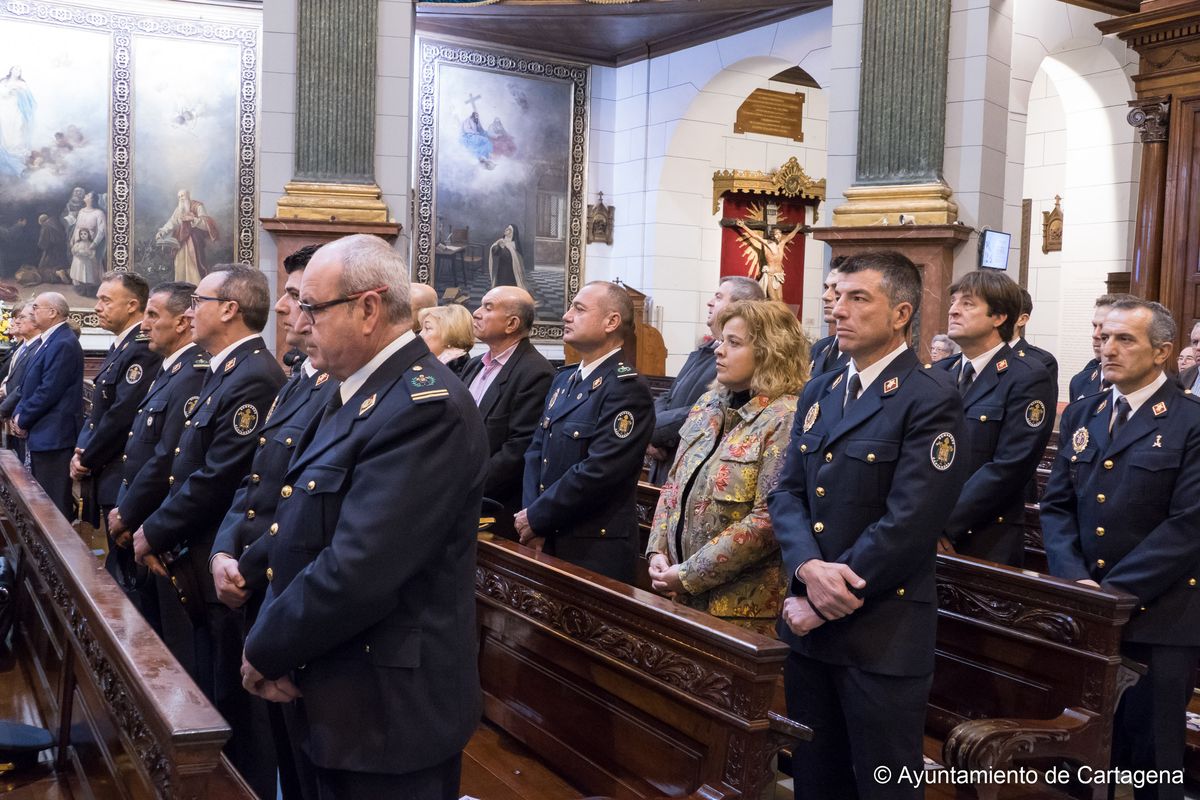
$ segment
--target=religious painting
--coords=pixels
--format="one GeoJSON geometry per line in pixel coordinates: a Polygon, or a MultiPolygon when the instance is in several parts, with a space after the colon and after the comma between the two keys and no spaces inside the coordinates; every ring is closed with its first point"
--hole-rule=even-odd
{"type": "Polygon", "coordinates": [[[443,301],[463,302],[472,310],[488,290],[497,285],[515,285],[527,289],[536,301],[534,338],[560,340],[567,299],[579,289],[582,266],[584,215],[583,179],[586,149],[587,67],[582,65],[474,48],[468,45],[422,39],[416,137],[418,189],[413,258],[415,278],[434,286],[443,301]]]}
{"type": "Polygon", "coordinates": [[[133,174],[134,204],[133,215],[134,269],[154,284],[171,279],[197,283],[212,265],[236,261],[237,168],[239,71],[239,49],[226,43],[140,37],[134,40],[134,150],[137,154],[133,174]]]}
{"type": "Polygon", "coordinates": [[[44,286],[63,292],[74,305],[92,303],[85,294],[98,283],[98,276],[107,266],[108,223],[109,87],[107,76],[110,49],[108,37],[101,33],[4,20],[0,27],[0,74],[0,182],[0,299],[28,296],[34,287],[44,286]]]}
{"type": "Polygon", "coordinates": [[[30,297],[41,291],[62,291],[72,308],[72,317],[85,327],[95,325],[94,298],[101,274],[110,269],[138,270],[153,283],[185,275],[191,280],[207,266],[221,261],[254,262],[256,246],[256,109],[261,12],[206,7],[203,21],[176,15],[181,5],[164,0],[138,6],[148,12],[159,6],[164,15],[113,13],[105,5],[0,4],[0,201],[0,300],[30,297]]]}
{"type": "Polygon", "coordinates": [[[807,205],[789,200],[735,195],[724,198],[721,270],[721,276],[741,275],[759,282],[768,298],[799,307],[803,301],[803,278],[807,205]]]}

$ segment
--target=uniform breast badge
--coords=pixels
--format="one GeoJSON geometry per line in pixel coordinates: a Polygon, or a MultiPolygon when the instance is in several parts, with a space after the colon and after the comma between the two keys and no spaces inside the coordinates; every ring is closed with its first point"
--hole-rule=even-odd
{"type": "Polygon", "coordinates": [[[199,403],[199,395],[189,398],[184,405],[184,411],[185,417],[191,417],[199,403]]]}
{"type": "Polygon", "coordinates": [[[1162,434],[1157,434],[1153,443],[1152,444],[1152,448],[1162,448],[1162,434]]]}
{"type": "Polygon", "coordinates": [[[133,364],[127,369],[125,377],[126,382],[130,384],[137,384],[141,379],[143,375],[143,368],[138,364],[133,364]]]}
{"type": "Polygon", "coordinates": [[[1075,453],[1081,453],[1087,448],[1089,441],[1089,433],[1086,427],[1081,427],[1073,433],[1071,441],[1073,449],[1075,453]]]}
{"type": "Polygon", "coordinates": [[[1039,427],[1044,422],[1046,415],[1046,409],[1044,403],[1039,400],[1033,400],[1027,407],[1025,413],[1025,420],[1028,426],[1034,428],[1039,427]]]}
{"type": "Polygon", "coordinates": [[[937,435],[933,441],[930,452],[932,465],[939,471],[945,471],[952,465],[956,452],[956,442],[954,436],[949,432],[944,432],[937,435]]]}
{"type": "Polygon", "coordinates": [[[555,404],[560,393],[561,389],[556,388],[552,396],[548,405],[548,408],[553,408],[555,404]]]}
{"type": "Polygon", "coordinates": [[[635,424],[634,416],[628,411],[620,411],[614,419],[613,429],[616,436],[621,439],[627,438],[633,431],[635,424]]]}
{"type": "Polygon", "coordinates": [[[803,423],[803,432],[806,433],[813,427],[819,416],[820,410],[819,403],[813,403],[806,413],[803,423]]]}
{"type": "Polygon", "coordinates": [[[259,415],[255,406],[251,404],[244,404],[237,409],[233,417],[233,426],[236,433],[241,436],[249,435],[256,428],[259,419],[259,415]]]}

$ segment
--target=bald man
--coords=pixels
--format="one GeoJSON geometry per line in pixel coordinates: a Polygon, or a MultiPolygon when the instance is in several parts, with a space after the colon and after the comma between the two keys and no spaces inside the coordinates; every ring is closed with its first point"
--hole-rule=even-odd
{"type": "Polygon", "coordinates": [[[554,372],[553,367],[528,341],[535,315],[535,301],[526,290],[513,286],[497,286],[484,295],[480,307],[473,313],[473,333],[477,339],[488,346],[488,352],[469,361],[462,375],[483,417],[489,445],[489,470],[484,489],[485,497],[498,503],[503,510],[492,508],[497,519],[492,531],[516,539],[512,518],[521,508],[524,455],[532,439],[554,372]]]}
{"type": "Polygon", "coordinates": [[[438,297],[436,291],[432,286],[419,282],[411,282],[410,287],[410,300],[412,309],[413,331],[419,335],[421,328],[419,320],[421,310],[436,307],[438,303],[438,297]]]}

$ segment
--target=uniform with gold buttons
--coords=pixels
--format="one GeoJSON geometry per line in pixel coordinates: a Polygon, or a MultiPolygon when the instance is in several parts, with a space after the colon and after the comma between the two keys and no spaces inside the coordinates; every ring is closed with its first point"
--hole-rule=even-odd
{"type": "Polygon", "coordinates": [[[545,552],[621,581],[632,582],[639,546],[635,493],[646,447],[655,425],[652,394],[633,368],[623,363],[617,351],[581,378],[578,364],[561,368],[551,386],[541,418],[525,458],[523,501],[534,536],[545,537],[545,552]]]}
{"type": "MultiPolygon", "coordinates": [[[[1024,489],[1033,477],[1053,429],[1056,412],[1057,388],[1040,361],[1022,356],[1007,344],[1003,344],[979,372],[963,397],[966,436],[959,451],[969,475],[944,531],[958,553],[1013,566],[1022,566],[1024,559],[1024,489]]],[[[955,381],[962,370],[964,354],[939,361],[934,368],[944,369],[955,381]]]]}
{"type": "Polygon", "coordinates": [[[284,474],[295,450],[295,445],[314,416],[320,413],[340,384],[326,373],[316,370],[306,361],[279,391],[260,429],[250,473],[242,483],[218,531],[210,557],[223,553],[238,559],[238,569],[253,596],[246,606],[252,617],[261,601],[267,580],[268,551],[279,526],[274,520],[276,507],[281,497],[284,474]]]}

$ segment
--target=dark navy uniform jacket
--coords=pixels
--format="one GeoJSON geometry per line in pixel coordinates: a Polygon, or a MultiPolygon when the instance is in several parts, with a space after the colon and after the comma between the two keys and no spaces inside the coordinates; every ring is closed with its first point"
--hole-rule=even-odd
{"type": "Polygon", "coordinates": [[[534,535],[546,537],[545,552],[624,582],[632,582],[639,546],[635,493],[645,451],[655,424],[652,396],[633,368],[624,364],[618,351],[596,367],[585,379],[572,381],[579,365],[564,366],[555,377],[539,424],[525,458],[523,500],[534,535]]]}
{"type": "Polygon", "coordinates": [[[209,366],[207,354],[196,345],[190,343],[165,373],[154,376],[136,413],[127,437],[123,462],[122,483],[116,502],[123,521],[130,531],[135,531],[168,495],[170,466],[185,422],[185,410],[190,400],[193,407],[199,402],[199,394],[209,366]]]}
{"type": "Polygon", "coordinates": [[[91,471],[90,480],[93,484],[96,504],[102,507],[112,507],[116,502],[122,478],[121,456],[137,410],[161,363],[161,357],[148,348],[149,337],[139,330],[131,332],[106,356],[100,365],[95,379],[91,413],[77,440],[76,447],[82,449],[80,464],[91,471]]]}
{"type": "MultiPolygon", "coordinates": [[[[1024,489],[1036,470],[1053,428],[1057,391],[1043,365],[1031,357],[1021,357],[1005,343],[977,376],[963,398],[966,436],[959,449],[968,477],[944,531],[959,553],[1019,567],[1024,561],[1024,489]]],[[[934,369],[944,369],[954,383],[958,380],[965,356],[961,354],[939,362],[934,369]]]]}
{"type": "Polygon", "coordinates": [[[810,375],[814,378],[827,372],[844,368],[849,362],[849,355],[839,351],[836,335],[829,335],[817,341],[811,348],[812,359],[810,365],[810,375]]]}
{"type": "Polygon", "coordinates": [[[1094,579],[1107,589],[1126,592],[1138,598],[1141,608],[1124,628],[1123,639],[1137,643],[1200,646],[1200,455],[1200,399],[1184,393],[1169,379],[1134,413],[1113,440],[1108,433],[1115,394],[1111,391],[1074,402],[1064,411],[1060,424],[1060,447],[1041,505],[1043,537],[1051,574],[1071,580],[1094,579]]]}
{"type": "MultiPolygon", "coordinates": [[[[809,559],[846,563],[866,582],[863,606],[848,617],[825,623],[802,638],[780,623],[779,634],[795,651],[816,660],[887,675],[920,676],[932,672],[937,615],[935,573],[936,544],[965,480],[964,424],[959,394],[945,371],[922,367],[912,350],[903,350],[867,388],[842,417],[848,368],[817,377],[806,386],[800,399],[781,481],[768,497],[768,506],[788,575],[809,559]]],[[[792,593],[803,595],[806,587],[793,578],[792,593]]]]}
{"type": "Polygon", "coordinates": [[[1047,350],[1031,344],[1024,337],[1020,337],[1011,347],[1018,355],[1024,357],[1029,356],[1040,362],[1049,374],[1057,394],[1058,380],[1058,363],[1056,357],[1047,350]]]}
{"type": "Polygon", "coordinates": [[[1073,376],[1069,384],[1069,400],[1073,401],[1099,393],[1101,389],[1102,373],[1099,359],[1093,358],[1080,372],[1073,376]]]}
{"type": "Polygon", "coordinates": [[[82,388],[84,359],[79,340],[64,322],[43,340],[40,348],[30,358],[23,378],[20,398],[13,412],[13,419],[28,432],[27,447],[32,453],[72,448],[76,444],[82,423],[82,388]]]}
{"type": "Polygon", "coordinates": [[[236,347],[206,378],[197,403],[190,413],[186,408],[184,426],[168,476],[169,490],[167,499],[142,524],[152,552],[159,553],[187,545],[192,565],[209,601],[216,602],[215,590],[208,574],[208,558],[218,525],[224,516],[243,477],[248,474],[261,427],[275,395],[284,381],[283,372],[261,338],[256,336],[236,347]]]}
{"type": "Polygon", "coordinates": [[[276,514],[279,530],[270,552],[269,585],[263,606],[245,642],[246,659],[270,680],[290,673],[303,695],[304,748],[316,766],[333,769],[393,773],[413,772],[442,762],[461,751],[478,725],[481,707],[475,614],[475,551],[488,451],[482,420],[467,388],[416,338],[389,357],[339,409],[324,411],[311,422],[285,475],[276,514]]]}
{"type": "Polygon", "coordinates": [[[276,397],[258,434],[257,446],[248,476],[244,478],[218,531],[211,554],[224,553],[238,559],[240,572],[252,592],[267,586],[268,550],[278,529],[274,519],[285,472],[302,434],[314,416],[319,415],[339,384],[322,371],[306,377],[299,368],[297,374],[287,382],[276,397]]]}

